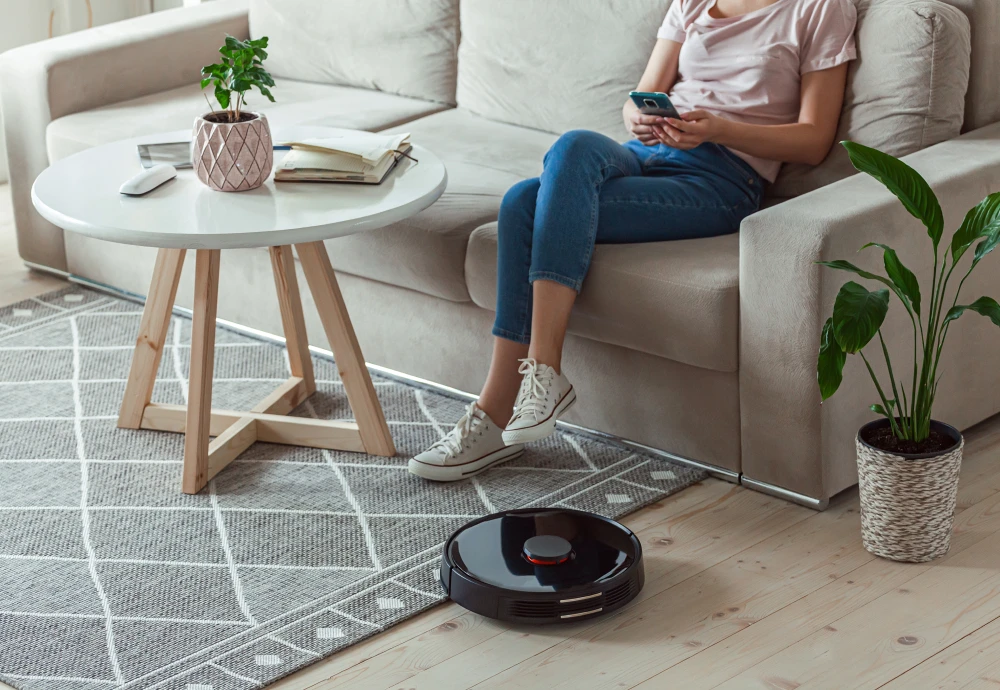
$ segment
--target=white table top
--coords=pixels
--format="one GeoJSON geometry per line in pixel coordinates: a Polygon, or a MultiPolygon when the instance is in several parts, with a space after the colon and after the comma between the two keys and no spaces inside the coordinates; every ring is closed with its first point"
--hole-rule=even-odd
{"type": "MultiPolygon", "coordinates": [[[[142,197],[130,197],[119,194],[121,184],[141,170],[135,144],[191,140],[191,131],[184,130],[112,143],[91,148],[56,162],[37,177],[32,189],[32,202],[42,216],[63,229],[107,241],[162,248],[219,249],[276,246],[318,241],[382,227],[409,217],[433,204],[443,192],[448,178],[443,163],[432,153],[415,144],[411,153],[420,163],[403,158],[381,185],[281,182],[270,180],[256,190],[236,193],[214,192],[198,181],[192,168],[178,170],[178,177],[142,197]]],[[[273,141],[328,136],[339,130],[316,127],[297,127],[273,132],[273,141]]],[[[283,152],[275,151],[277,161],[283,152]]]]}

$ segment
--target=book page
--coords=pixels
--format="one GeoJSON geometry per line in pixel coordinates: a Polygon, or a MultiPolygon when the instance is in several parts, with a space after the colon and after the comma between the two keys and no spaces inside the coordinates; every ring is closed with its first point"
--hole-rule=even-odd
{"type": "Polygon", "coordinates": [[[293,152],[297,150],[308,151],[327,151],[341,153],[360,158],[367,163],[373,165],[377,163],[388,153],[400,148],[403,144],[409,140],[409,133],[404,133],[388,135],[364,132],[351,132],[351,133],[321,138],[313,138],[292,142],[282,142],[293,148],[293,152]]]}

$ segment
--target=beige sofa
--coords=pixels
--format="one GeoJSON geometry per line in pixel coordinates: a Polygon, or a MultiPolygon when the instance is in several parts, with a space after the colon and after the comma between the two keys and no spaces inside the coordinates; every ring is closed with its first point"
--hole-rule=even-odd
{"type": "MultiPolygon", "coordinates": [[[[477,391],[486,375],[495,290],[496,216],[502,194],[516,181],[539,173],[543,154],[561,131],[585,126],[625,139],[619,108],[641,72],[669,0],[251,0],[216,0],[195,7],[159,13],[11,51],[0,60],[0,86],[20,251],[25,261],[144,295],[155,252],[65,234],[40,218],[30,206],[30,184],[48,163],[88,147],[132,135],[184,128],[206,107],[196,83],[200,66],[211,62],[224,34],[270,36],[278,102],[265,108],[274,128],[300,123],[406,130],[446,161],[450,185],[438,204],[405,223],[327,244],[370,362],[466,391],[477,391]]],[[[840,393],[821,407],[814,374],[819,332],[844,276],[817,267],[814,261],[851,256],[866,241],[888,242],[918,273],[929,270],[927,241],[918,224],[876,183],[853,172],[839,146],[821,167],[786,166],[765,209],[745,220],[739,235],[697,241],[600,247],[572,318],[564,363],[581,395],[568,421],[667,451],[710,467],[720,475],[815,506],[856,482],[853,437],[875,395],[861,369],[851,365],[840,393]]],[[[859,0],[858,61],[852,64],[840,134],[903,156],[928,178],[940,195],[949,227],[989,192],[1000,186],[1000,14],[997,0],[859,0]]],[[[968,319],[949,341],[936,416],[964,428],[1000,411],[1000,375],[990,363],[999,341],[987,320],[968,319]]],[[[249,250],[224,255],[220,317],[266,331],[280,333],[266,252],[249,250]]],[[[908,348],[908,324],[895,308],[885,329],[890,346],[908,348]]],[[[968,294],[1000,293],[1000,272],[979,270],[968,294]]],[[[325,347],[316,314],[308,303],[312,344],[325,347]]],[[[192,301],[189,281],[181,286],[180,304],[192,301]]],[[[879,258],[873,253],[855,259],[875,268],[879,258]]]]}

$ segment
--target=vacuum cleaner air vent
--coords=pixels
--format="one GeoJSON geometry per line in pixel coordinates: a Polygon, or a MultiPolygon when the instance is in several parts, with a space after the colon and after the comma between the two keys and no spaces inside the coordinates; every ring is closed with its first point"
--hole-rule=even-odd
{"type": "Polygon", "coordinates": [[[491,617],[514,622],[535,623],[567,622],[607,613],[625,605],[640,592],[644,579],[641,545],[633,533],[617,522],[594,514],[576,510],[531,508],[497,513],[474,521],[461,528],[446,542],[441,567],[441,582],[453,600],[469,610],[491,617]]]}

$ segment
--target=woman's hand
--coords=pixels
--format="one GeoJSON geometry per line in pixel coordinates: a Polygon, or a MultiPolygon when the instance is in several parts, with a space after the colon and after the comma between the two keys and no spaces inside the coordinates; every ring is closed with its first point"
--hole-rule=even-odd
{"type": "Polygon", "coordinates": [[[685,150],[690,150],[706,142],[718,142],[724,135],[725,128],[729,121],[704,110],[694,110],[682,114],[680,119],[666,118],[662,128],[664,135],[663,143],[674,148],[685,150]]]}
{"type": "Polygon", "coordinates": [[[664,141],[663,125],[666,119],[656,116],[642,114],[634,105],[626,115],[626,121],[628,129],[632,136],[637,139],[646,146],[654,146],[664,141]]]}

